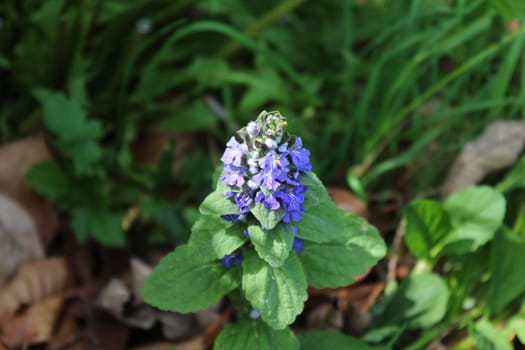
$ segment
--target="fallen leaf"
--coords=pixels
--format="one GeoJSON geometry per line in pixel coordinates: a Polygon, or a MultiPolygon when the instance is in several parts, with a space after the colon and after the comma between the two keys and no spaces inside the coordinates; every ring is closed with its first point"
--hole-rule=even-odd
{"type": "Polygon", "coordinates": [[[81,303],[78,298],[72,302],[66,303],[59,323],[53,337],[48,341],[46,349],[49,350],[85,350],[85,344],[81,341],[84,334],[78,321],[80,311],[81,303]]]}
{"type": "Polygon", "coordinates": [[[13,320],[4,318],[0,323],[1,337],[3,342],[10,348],[16,348],[24,345],[44,343],[50,339],[63,302],[63,295],[58,295],[46,298],[34,304],[25,312],[21,315],[15,316],[13,320]]]}
{"type": "Polygon", "coordinates": [[[131,269],[131,288],[135,298],[135,303],[139,304],[143,302],[141,292],[144,285],[146,279],[153,270],[153,268],[145,263],[141,260],[135,257],[131,257],[130,261],[131,269]]]}
{"type": "Polygon", "coordinates": [[[368,209],[366,205],[363,201],[353,194],[345,189],[333,187],[329,187],[327,190],[329,195],[337,206],[345,211],[350,212],[363,217],[367,218],[369,214],[368,209]]]}
{"type": "Polygon", "coordinates": [[[525,141],[525,121],[505,121],[502,120],[491,123],[478,138],[466,144],[460,154],[454,162],[442,187],[441,191],[444,196],[475,184],[482,180],[486,175],[494,171],[500,170],[513,164],[524,147],[525,141]]]}
{"type": "Polygon", "coordinates": [[[145,305],[138,307],[127,307],[132,299],[132,295],[128,287],[118,278],[112,278],[102,290],[99,295],[97,304],[112,314],[116,318],[131,326],[143,329],[151,329],[153,326],[157,318],[157,312],[149,306],[145,305]]]}
{"type": "Polygon", "coordinates": [[[86,321],[88,326],[87,329],[87,333],[84,339],[85,343],[85,348],[89,350],[125,350],[129,336],[129,327],[115,318],[104,310],[96,306],[94,306],[89,308],[86,321]]]}
{"type": "Polygon", "coordinates": [[[163,312],[143,303],[141,297],[141,291],[145,280],[152,270],[152,268],[137,258],[133,257],[130,259],[131,269],[131,288],[120,279],[114,278],[107,283],[100,293],[97,300],[97,304],[110,313],[117,319],[130,326],[147,330],[152,328],[156,321],[160,321],[162,331],[164,338],[172,340],[184,338],[193,335],[200,329],[205,327],[215,319],[213,316],[217,311],[217,306],[202,310],[194,314],[182,314],[170,312],[163,312]]]}
{"type": "Polygon", "coordinates": [[[32,216],[44,244],[49,243],[53,238],[58,227],[58,217],[55,209],[51,202],[31,189],[27,184],[25,180],[26,175],[30,168],[35,164],[41,162],[50,158],[50,153],[42,135],[32,136],[4,145],[0,149],[0,192],[5,193],[23,206],[32,216]]]}
{"type": "Polygon", "coordinates": [[[184,342],[179,343],[175,343],[163,342],[148,344],[133,348],[133,350],[164,350],[168,349],[187,350],[204,350],[204,343],[202,337],[198,337],[184,342]]]}
{"type": "Polygon", "coordinates": [[[39,260],[25,265],[20,269],[15,277],[10,283],[0,290],[0,315],[10,311],[17,310],[23,304],[31,304],[61,291],[65,290],[69,280],[69,270],[65,259],[61,257],[56,257],[39,260]]]}
{"type": "Polygon", "coordinates": [[[41,243],[33,221],[26,211],[10,198],[0,194],[0,286],[18,269],[21,264],[43,257],[43,248],[41,243]]]}

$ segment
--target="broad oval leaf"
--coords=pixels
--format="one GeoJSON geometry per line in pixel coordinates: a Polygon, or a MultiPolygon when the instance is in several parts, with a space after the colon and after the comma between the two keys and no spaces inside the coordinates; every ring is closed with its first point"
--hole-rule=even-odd
{"type": "Polygon", "coordinates": [[[248,226],[248,231],[250,235],[250,239],[253,244],[258,255],[273,267],[278,267],[282,265],[289,256],[294,238],[293,231],[290,225],[279,224],[272,230],[268,231],[264,231],[257,225],[248,226]]]}
{"type": "Polygon", "coordinates": [[[222,219],[215,216],[206,216],[202,215],[193,226],[191,235],[188,243],[192,252],[196,252],[203,256],[209,257],[210,261],[215,258],[220,259],[225,255],[231,253],[243,245],[247,240],[243,232],[244,230],[242,224],[238,223],[227,222],[222,219]]]}
{"type": "Polygon", "coordinates": [[[204,199],[199,208],[199,212],[204,215],[214,216],[218,216],[230,214],[239,214],[239,211],[236,205],[228,198],[224,196],[224,191],[218,188],[217,190],[211,193],[204,199]]]}
{"type": "Polygon", "coordinates": [[[251,211],[251,212],[263,227],[268,230],[275,228],[277,224],[281,221],[285,213],[285,211],[281,208],[277,210],[271,210],[267,208],[260,202],[256,202],[251,211]]]}
{"type": "Polygon", "coordinates": [[[433,273],[425,273],[427,274],[412,275],[403,280],[399,287],[395,292],[388,300],[383,312],[377,319],[376,327],[380,328],[403,325],[410,329],[428,328],[440,321],[445,315],[447,306],[449,293],[446,285],[441,277],[433,273]]]}
{"type": "Polygon", "coordinates": [[[225,326],[217,338],[214,345],[214,350],[243,350],[247,349],[268,350],[280,349],[293,350],[299,349],[299,342],[289,327],[281,330],[277,330],[273,329],[263,322],[259,320],[243,320],[237,323],[224,325],[225,326]]]}
{"type": "Polygon", "coordinates": [[[489,292],[487,298],[487,302],[492,313],[496,313],[502,310],[506,305],[525,291],[525,280],[523,277],[523,271],[518,267],[525,266],[525,243],[524,239],[506,228],[498,232],[492,245],[490,264],[490,279],[489,292]]]}
{"type": "Polygon", "coordinates": [[[368,224],[364,219],[349,213],[343,215],[345,224],[338,240],[324,243],[313,243],[306,241],[304,249],[298,256],[302,263],[306,274],[309,285],[318,288],[324,288],[328,287],[333,288],[351,284],[360,275],[366,272],[366,270],[377,263],[386,253],[386,247],[382,238],[374,227],[368,224]]]}
{"type": "Polygon", "coordinates": [[[444,207],[451,219],[452,229],[451,233],[447,236],[443,250],[448,253],[455,254],[462,254],[475,251],[481,246],[493,238],[497,230],[502,224],[505,212],[505,199],[501,193],[487,186],[481,186],[479,187],[472,187],[462,191],[453,194],[444,202],[444,207]]]}
{"type": "Polygon", "coordinates": [[[310,172],[301,177],[302,184],[309,186],[305,193],[305,200],[303,205],[305,210],[299,222],[295,224],[298,230],[298,237],[314,242],[320,243],[334,241],[341,235],[345,228],[341,210],[333,203],[322,183],[314,173],[310,172]]]}
{"type": "Polygon", "coordinates": [[[306,280],[302,266],[295,254],[291,254],[283,265],[277,268],[272,267],[263,260],[253,251],[246,252],[242,266],[243,271],[242,282],[242,287],[245,292],[246,299],[251,303],[252,307],[260,312],[261,318],[273,328],[278,329],[282,329],[293,322],[298,314],[302,312],[307,296],[306,290],[307,286],[306,280]]]}
{"type": "Polygon", "coordinates": [[[148,303],[160,309],[185,313],[198,311],[216,303],[223,295],[238,287],[239,283],[238,268],[225,268],[219,260],[207,261],[200,256],[192,252],[187,245],[177,247],[175,251],[164,257],[149,276],[145,283],[142,293],[143,299],[148,303]]]}
{"type": "Polygon", "coordinates": [[[407,207],[405,211],[406,224],[405,235],[405,241],[411,252],[417,257],[427,259],[436,257],[439,252],[439,245],[451,230],[450,220],[448,214],[443,210],[442,206],[439,202],[428,200],[418,200],[407,207]]]}

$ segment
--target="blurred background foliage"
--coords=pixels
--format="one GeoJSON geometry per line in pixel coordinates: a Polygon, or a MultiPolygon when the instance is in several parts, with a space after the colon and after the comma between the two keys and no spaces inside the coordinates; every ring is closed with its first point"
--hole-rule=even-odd
{"type": "Polygon", "coordinates": [[[391,192],[401,193],[405,201],[420,193],[435,191],[457,151],[491,122],[499,118],[522,119],[525,108],[524,28],[506,21],[516,11],[508,1],[469,0],[335,0],[315,1],[295,0],[256,2],[236,0],[179,1],[165,0],[26,0],[10,0],[0,3],[0,129],[3,142],[38,133],[44,134],[54,159],[34,167],[27,177],[32,186],[55,201],[68,216],[80,242],[91,236],[108,245],[124,246],[126,239],[121,223],[124,217],[136,212],[140,219],[129,230],[159,232],[158,238],[178,243],[186,240],[198,204],[211,188],[212,174],[226,141],[237,128],[256,117],[262,109],[279,109],[289,120],[290,132],[301,136],[311,152],[315,170],[326,183],[349,187],[363,199],[389,197],[391,192]],[[97,232],[117,232],[111,235],[97,236],[97,232]]]}

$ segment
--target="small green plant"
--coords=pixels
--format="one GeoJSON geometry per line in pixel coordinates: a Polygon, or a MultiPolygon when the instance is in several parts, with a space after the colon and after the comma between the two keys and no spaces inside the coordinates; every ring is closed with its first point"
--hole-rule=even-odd
{"type": "Polygon", "coordinates": [[[193,227],[188,244],[177,247],[175,251],[162,259],[145,284],[143,295],[147,302],[162,309],[180,312],[193,312],[214,304],[226,293],[238,309],[238,322],[226,326],[216,341],[216,349],[299,349],[299,341],[288,327],[302,311],[307,297],[307,286],[319,288],[344,286],[350,284],[385,254],[385,245],[378,232],[362,218],[343,212],[334,205],[321,182],[311,170],[308,150],[302,146],[301,138],[285,133],[286,119],[278,112],[262,112],[257,119],[238,131],[236,137],[231,138],[222,157],[224,165],[215,190],[204,200],[199,209],[201,215],[193,227]]]}
{"type": "MultiPolygon", "coordinates": [[[[410,276],[402,281],[398,286],[390,285],[383,301],[376,306],[376,315],[373,326],[364,339],[370,342],[379,342],[387,338],[396,339],[406,330],[422,330],[415,342],[403,348],[411,350],[422,349],[433,340],[467,330],[468,334],[451,349],[465,349],[475,347],[479,349],[513,349],[509,339],[516,336],[523,342],[525,336],[522,332],[525,289],[525,284],[522,273],[518,267],[525,263],[524,251],[525,245],[522,225],[524,214],[522,207],[514,208],[501,192],[489,186],[476,186],[454,193],[442,202],[425,199],[414,201],[405,209],[404,222],[405,242],[410,251],[418,260],[410,276]]],[[[513,179],[520,169],[519,163],[498,187],[513,188],[513,179]]]]}

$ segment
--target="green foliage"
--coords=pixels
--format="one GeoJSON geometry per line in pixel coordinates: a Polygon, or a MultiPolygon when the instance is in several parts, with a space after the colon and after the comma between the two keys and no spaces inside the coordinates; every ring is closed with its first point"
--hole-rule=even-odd
{"type": "Polygon", "coordinates": [[[452,225],[452,231],[447,238],[444,249],[447,252],[454,254],[461,254],[474,251],[493,238],[497,230],[502,224],[505,212],[505,199],[502,194],[491,188],[483,187],[471,188],[453,194],[445,201],[444,206],[445,210],[449,213],[452,225]]]}
{"type": "Polygon", "coordinates": [[[267,208],[261,203],[257,202],[251,210],[251,212],[257,219],[264,228],[270,230],[274,229],[281,220],[285,213],[283,209],[275,210],[271,210],[267,208]]]}
{"type": "Polygon", "coordinates": [[[326,242],[317,244],[311,243],[306,243],[304,250],[299,256],[304,267],[309,285],[318,288],[334,288],[344,286],[352,283],[356,277],[366,272],[367,268],[377,262],[386,252],[385,246],[381,237],[376,230],[363,219],[359,219],[352,215],[346,214],[344,219],[346,230],[340,232],[340,237],[332,242],[326,242]]]}
{"type": "Polygon", "coordinates": [[[490,0],[491,5],[503,16],[508,19],[516,19],[520,18],[525,17],[525,5],[522,1],[518,0],[490,0]]]}
{"type": "Polygon", "coordinates": [[[435,259],[440,253],[460,255],[473,252],[492,239],[503,221],[505,210],[505,199],[502,194],[495,190],[486,186],[467,188],[453,194],[442,204],[429,200],[423,200],[412,203],[405,211],[407,223],[405,240],[412,253],[421,258],[435,259]]]}
{"type": "MultiPolygon", "coordinates": [[[[513,195],[509,184],[508,199],[499,192],[488,186],[471,187],[453,194],[442,203],[436,201],[422,200],[414,202],[405,210],[406,226],[406,240],[411,252],[421,258],[414,270],[428,270],[442,258],[446,257],[448,261],[444,268],[444,277],[451,295],[448,302],[444,307],[448,316],[441,322],[442,326],[453,328],[452,324],[458,319],[464,319],[458,328],[462,328],[469,324],[470,340],[480,349],[510,349],[507,334],[514,332],[521,335],[518,329],[521,321],[519,313],[509,319],[508,325],[499,330],[488,321],[488,317],[503,316],[507,318],[515,312],[516,303],[521,303],[525,292],[522,274],[517,267],[523,265],[525,246],[520,229],[522,220],[522,205],[512,206],[513,195]],[[479,316],[485,317],[478,321],[479,316]]],[[[393,296],[386,298],[387,305],[380,315],[377,329],[367,335],[367,339],[377,340],[389,335],[395,330],[387,323],[385,328],[381,320],[389,314],[395,315],[411,308],[401,306],[397,312],[389,311],[389,304],[401,305],[400,301],[392,302],[393,296]]],[[[414,349],[427,344],[432,331],[427,329],[422,337],[409,348],[414,349]]],[[[515,167],[504,179],[515,177],[515,167]]],[[[429,328],[429,324],[422,324],[415,328],[429,328]]],[[[504,180],[504,183],[511,184],[515,180],[504,180]]],[[[411,280],[409,276],[401,285],[411,280]]]]}
{"type": "Polygon", "coordinates": [[[62,198],[68,194],[68,192],[71,188],[71,181],[57,163],[53,161],[45,161],[47,162],[42,162],[32,167],[28,173],[26,178],[29,184],[38,192],[53,200],[57,200],[62,198]]]}
{"type": "Polygon", "coordinates": [[[486,320],[481,320],[475,324],[471,331],[472,336],[477,349],[482,350],[512,350],[513,348],[509,342],[505,335],[498,331],[491,323],[486,320]]]}
{"type": "Polygon", "coordinates": [[[307,284],[303,269],[299,260],[295,254],[291,254],[282,266],[278,267],[273,267],[264,263],[254,252],[247,252],[244,257],[242,283],[242,287],[245,292],[246,297],[253,307],[261,313],[261,318],[273,328],[278,329],[283,329],[294,321],[296,317],[303,309],[303,305],[307,298],[306,288],[307,284]]]}
{"type": "Polygon", "coordinates": [[[342,234],[341,229],[344,225],[343,218],[340,211],[331,200],[322,183],[314,173],[307,173],[303,179],[303,183],[308,186],[308,190],[305,194],[304,208],[305,212],[297,225],[298,231],[298,236],[307,240],[318,243],[329,242],[339,239],[342,234]]]}
{"type": "MultiPolygon", "coordinates": [[[[447,310],[447,305],[449,294],[448,289],[444,281],[440,276],[430,273],[412,275],[403,280],[399,287],[392,295],[388,297],[384,310],[375,322],[375,329],[371,332],[380,333],[383,337],[390,333],[395,333],[397,326],[402,325],[409,329],[418,329],[431,327],[443,319],[447,310]]],[[[367,337],[373,338],[372,334],[367,337]]]]}
{"type": "Polygon", "coordinates": [[[178,247],[175,251],[164,257],[149,277],[142,292],[144,300],[163,310],[177,311],[186,313],[195,311],[209,307],[218,301],[222,295],[231,291],[239,286],[238,269],[225,269],[221,262],[209,256],[199,254],[192,251],[189,246],[184,245],[178,247]]]}
{"type": "Polygon", "coordinates": [[[253,243],[255,250],[261,259],[265,260],[271,267],[279,267],[283,265],[287,259],[290,253],[294,237],[292,228],[288,225],[280,224],[274,230],[267,232],[263,231],[258,225],[252,225],[248,227],[251,242],[253,243]]]}
{"type": "Polygon", "coordinates": [[[234,224],[226,222],[220,218],[208,216],[201,216],[195,223],[192,228],[192,234],[188,243],[191,251],[204,256],[215,256],[216,259],[219,259],[225,255],[230,254],[238,248],[242,246],[247,240],[243,233],[243,229],[240,224],[234,224]]]}
{"type": "Polygon", "coordinates": [[[224,327],[214,344],[214,348],[218,350],[234,350],[255,349],[259,350],[268,349],[281,349],[294,350],[299,349],[299,342],[290,329],[276,330],[268,326],[264,321],[244,320],[236,324],[229,324],[224,327]]]}
{"type": "Polygon", "coordinates": [[[299,336],[301,346],[301,350],[320,350],[321,348],[326,349],[341,349],[370,350],[373,348],[362,342],[357,339],[350,336],[328,331],[310,331],[299,336]]]}
{"type": "MultiPolygon", "coordinates": [[[[225,328],[218,340],[219,346],[242,346],[248,341],[253,341],[263,349],[268,348],[272,342],[298,344],[291,340],[289,331],[284,330],[302,312],[307,296],[307,286],[322,287],[336,287],[348,284],[378,261],[386,252],[385,244],[378,232],[363,219],[341,211],[333,204],[322,184],[312,172],[301,177],[309,186],[304,206],[319,232],[308,231],[304,237],[304,251],[297,253],[292,250],[294,231],[290,225],[275,223],[269,230],[267,217],[249,216],[238,222],[224,221],[220,216],[237,211],[230,200],[224,201],[225,186],[219,181],[216,190],[206,197],[200,207],[201,216],[193,226],[189,244],[178,248],[161,261],[145,285],[143,293],[146,301],[160,308],[174,311],[187,312],[206,307],[227,293],[240,286],[247,303],[260,314],[260,318],[268,325],[262,325],[260,321],[243,321],[237,325],[225,328]],[[242,255],[242,266],[228,269],[217,260],[235,252],[242,255]],[[326,207],[333,211],[325,219],[326,207]],[[280,330],[273,339],[271,329],[280,330]],[[198,284],[193,284],[190,279],[198,280],[198,284]]],[[[299,230],[303,227],[299,221],[299,230]]]]}
{"type": "Polygon", "coordinates": [[[449,216],[444,210],[441,204],[437,202],[428,200],[419,200],[408,206],[405,210],[405,215],[407,222],[406,226],[405,241],[412,254],[420,258],[427,259],[435,258],[437,253],[436,250],[440,245],[445,237],[449,234],[451,227],[449,216]]]}
{"type": "MultiPolygon", "coordinates": [[[[161,231],[170,243],[185,244],[193,219],[183,219],[207,195],[214,164],[219,161],[215,145],[223,144],[235,129],[258,110],[276,105],[289,116],[289,128],[308,145],[318,175],[332,185],[346,182],[364,199],[383,198],[399,187],[405,199],[439,186],[455,152],[496,118],[522,119],[525,108],[523,62],[524,26],[510,31],[504,21],[525,16],[522,0],[429,1],[393,0],[360,2],[329,0],[322,3],[296,0],[259,2],[205,0],[197,2],[183,1],[112,0],[71,2],[55,0],[45,1],[6,2],[1,4],[0,63],[0,132],[3,142],[42,132],[54,159],[34,166],[27,175],[28,184],[54,202],[70,223],[79,241],[92,239],[109,246],[125,246],[130,235],[121,224],[127,210],[137,207],[141,213],[128,231],[138,228],[146,235],[161,231]],[[174,132],[175,142],[167,148],[160,164],[147,165],[137,161],[134,148],[141,148],[142,136],[150,129],[174,132]],[[189,131],[198,153],[188,154],[178,136],[189,131]],[[182,191],[174,203],[164,197],[173,183],[182,191]],[[173,166],[172,158],[183,154],[182,164],[173,166]]],[[[507,174],[489,179],[507,198],[488,188],[475,188],[454,195],[444,202],[418,201],[406,208],[406,243],[411,253],[421,260],[415,267],[440,272],[451,290],[447,316],[440,325],[448,326],[469,315],[473,300],[477,311],[521,324],[522,315],[511,316],[522,299],[523,285],[516,272],[522,255],[524,157],[507,174]]],[[[303,219],[298,225],[298,235],[305,240],[305,249],[298,257],[308,283],[315,286],[345,286],[384,255],[385,247],[378,234],[364,221],[339,213],[314,173],[303,178],[308,185],[303,219]],[[349,268],[325,263],[330,258],[349,268]]],[[[219,215],[239,213],[234,204],[226,199],[220,184],[198,208],[205,219],[197,219],[187,248],[181,248],[181,270],[195,265],[200,254],[217,258],[249,245],[241,227],[222,222],[219,215]]],[[[252,233],[257,256],[266,270],[281,269],[291,257],[289,236],[279,231],[279,217],[258,206],[253,212],[266,229],[252,233]]],[[[477,344],[494,343],[489,335],[500,331],[483,324],[471,330],[477,344]]],[[[266,338],[281,339],[259,320],[247,328],[269,334],[266,338]]],[[[522,327],[514,326],[519,338],[525,343],[522,327]]],[[[232,279],[243,275],[232,271],[232,279]]],[[[210,259],[206,264],[221,267],[210,259]]]]}
{"type": "Polygon", "coordinates": [[[107,246],[120,247],[124,247],[126,244],[125,234],[122,228],[123,214],[113,213],[102,210],[96,210],[89,208],[75,208],[72,212],[72,217],[71,224],[77,238],[80,243],[84,243],[89,237],[93,237],[101,243],[107,246]]]}
{"type": "Polygon", "coordinates": [[[525,292],[525,281],[523,278],[523,274],[518,267],[525,266],[525,243],[524,238],[511,231],[506,228],[502,228],[495,237],[492,247],[491,258],[489,268],[491,277],[490,281],[489,292],[487,296],[487,303],[493,313],[499,312],[511,301],[525,292]]]}
{"type": "Polygon", "coordinates": [[[102,156],[102,151],[97,142],[102,135],[102,131],[100,122],[87,120],[84,112],[83,112],[79,103],[73,100],[68,100],[62,93],[57,93],[42,89],[37,89],[34,93],[42,106],[43,114],[43,120],[47,128],[58,137],[60,144],[60,148],[64,150],[69,158],[73,161],[73,167],[76,175],[92,175],[95,171],[95,166],[102,156]]]}

